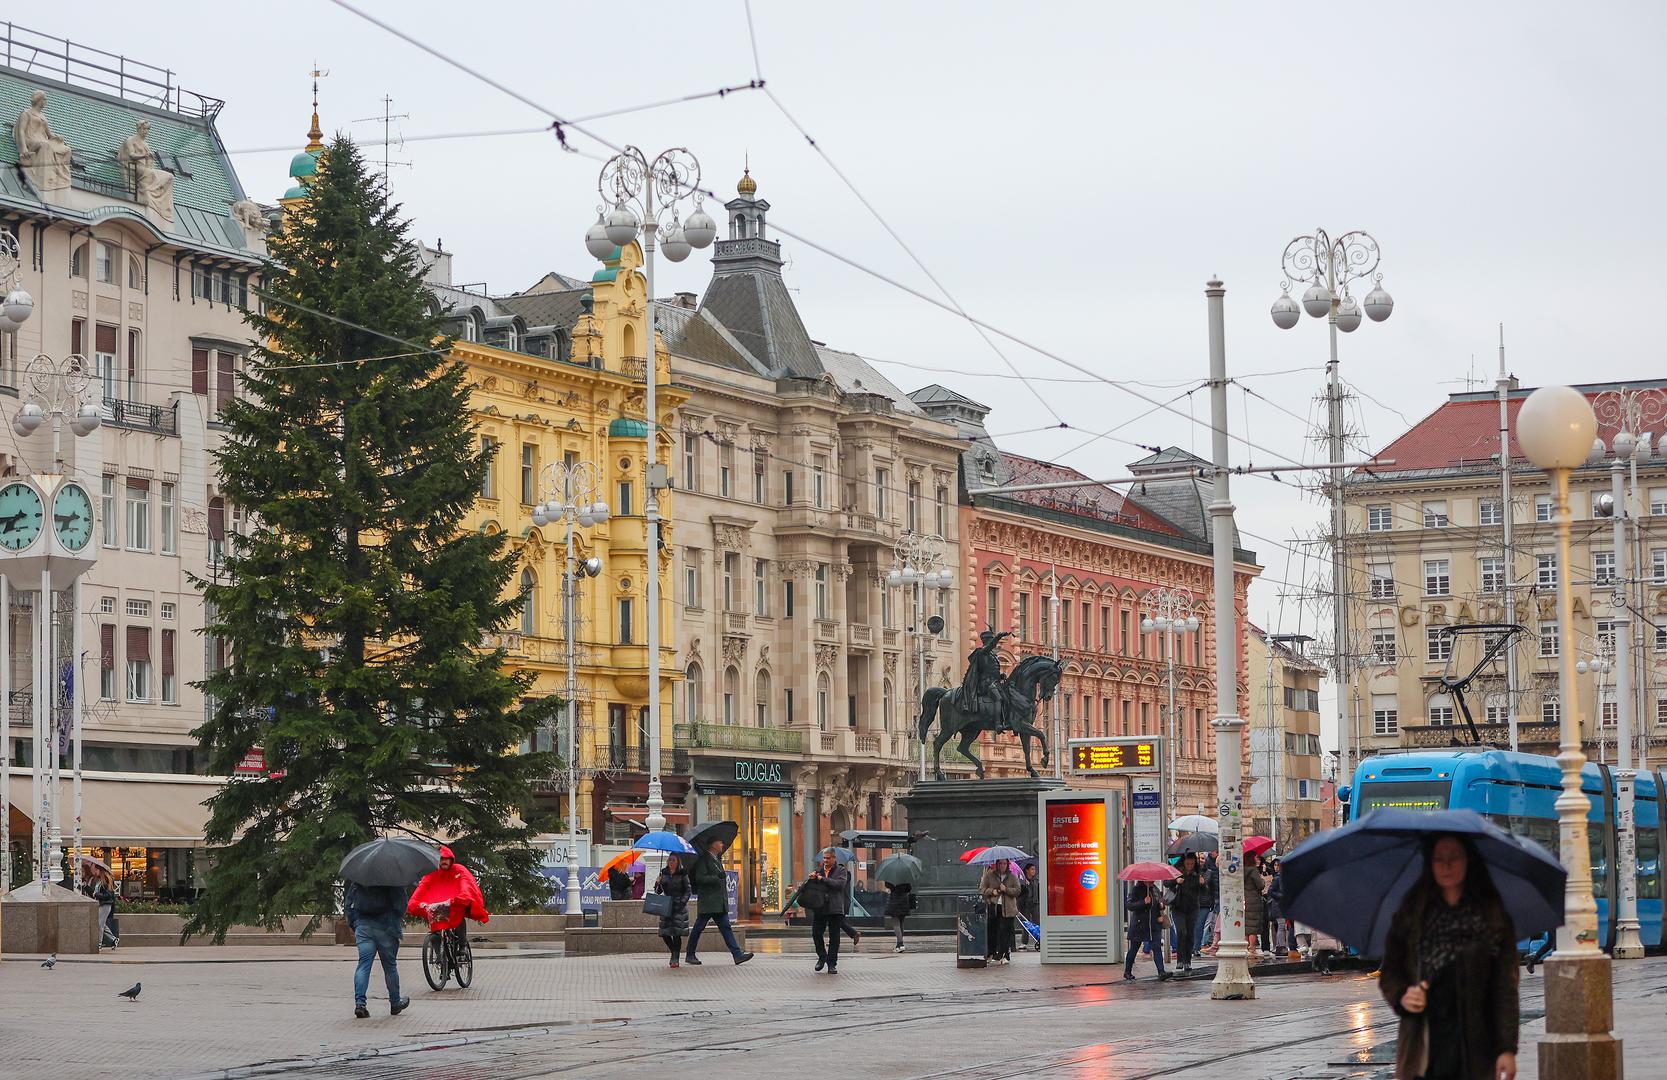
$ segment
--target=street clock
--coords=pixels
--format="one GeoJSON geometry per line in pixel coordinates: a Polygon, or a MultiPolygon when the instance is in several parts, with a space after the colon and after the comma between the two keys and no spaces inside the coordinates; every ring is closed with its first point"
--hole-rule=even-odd
{"type": "Polygon", "coordinates": [[[41,535],[44,513],[44,506],[41,496],[32,485],[21,481],[14,481],[0,488],[0,548],[14,552],[22,551],[30,547],[41,535]]]}
{"type": "Polygon", "coordinates": [[[86,491],[78,482],[69,481],[59,487],[53,498],[53,527],[55,536],[67,551],[79,554],[87,547],[92,538],[94,527],[92,500],[86,491]]]}

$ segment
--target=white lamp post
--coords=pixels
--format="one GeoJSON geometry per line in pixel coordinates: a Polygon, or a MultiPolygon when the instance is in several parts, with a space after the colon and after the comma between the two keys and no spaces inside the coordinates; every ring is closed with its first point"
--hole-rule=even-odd
{"type": "MultiPolygon", "coordinates": [[[[900,536],[894,552],[894,567],[886,576],[887,585],[894,588],[909,587],[912,610],[910,637],[914,643],[914,654],[917,671],[917,703],[924,700],[925,690],[925,589],[946,591],[954,587],[954,572],[945,562],[946,541],[940,534],[908,532],[900,536]]],[[[925,739],[921,738],[918,752],[918,779],[923,782],[927,777],[925,739]]]]}
{"type": "Polygon", "coordinates": [[[663,830],[666,824],[661,776],[660,589],[660,516],[658,492],[671,486],[657,460],[657,368],[654,299],[655,238],[663,216],[669,215],[664,239],[665,255],[674,262],[682,261],[694,249],[706,249],[717,237],[717,224],[701,207],[699,161],[685,148],[668,149],[651,161],[636,146],[628,146],[603,165],[598,182],[599,194],[613,209],[599,208],[598,219],[585,234],[586,249],[598,260],[612,258],[614,248],[631,243],[641,232],[646,295],[645,408],[649,430],[646,442],[645,471],[646,576],[649,736],[649,771],[646,826],[649,831],[663,830]],[[694,210],[685,223],[678,218],[678,203],[692,196],[694,210]]]}
{"type": "Polygon", "coordinates": [[[1342,396],[1339,379],[1338,332],[1351,333],[1361,325],[1362,315],[1376,323],[1389,319],[1395,305],[1377,270],[1380,252],[1375,238],[1363,231],[1351,231],[1333,239],[1321,228],[1311,235],[1296,237],[1287,245],[1282,258],[1282,292],[1269,313],[1280,330],[1296,327],[1303,312],[1315,318],[1328,318],[1330,352],[1327,369],[1328,439],[1332,520],[1333,674],[1338,688],[1337,705],[1340,757],[1339,784],[1350,783],[1351,755],[1358,759],[1358,735],[1347,712],[1345,686],[1349,676],[1347,578],[1343,548],[1345,528],[1342,492],[1344,436],[1342,396]],[[1368,279],[1374,284],[1361,303],[1351,295],[1351,283],[1368,279]],[[1290,282],[1310,282],[1299,305],[1290,295],[1290,282]]]}
{"type": "Polygon", "coordinates": [[[568,809],[567,813],[569,837],[565,911],[570,918],[581,912],[582,902],[578,849],[577,800],[579,746],[575,721],[577,688],[575,656],[576,606],[576,581],[578,576],[594,577],[602,570],[600,559],[592,558],[576,566],[573,552],[575,529],[605,523],[609,517],[609,506],[600,497],[603,479],[600,467],[587,460],[569,464],[559,462],[546,465],[540,474],[540,503],[532,510],[534,523],[540,526],[559,521],[565,525],[565,553],[563,583],[563,612],[566,672],[566,720],[568,809]]]}
{"type": "MultiPolygon", "coordinates": [[[[4,665],[4,675],[0,679],[0,896],[11,889],[10,782],[10,647],[5,628],[0,628],[0,665],[4,665]]],[[[19,266],[19,246],[16,236],[8,230],[0,229],[0,288],[11,287],[0,310],[0,331],[15,332],[32,313],[34,305],[32,297],[22,289],[17,277],[19,266]]],[[[9,595],[5,576],[0,573],[0,619],[9,628],[9,595]]]]}
{"type": "Polygon", "coordinates": [[[1176,655],[1182,636],[1199,632],[1200,621],[1196,613],[1201,609],[1189,589],[1162,587],[1145,593],[1141,601],[1146,610],[1140,624],[1142,633],[1160,633],[1164,635],[1167,684],[1166,756],[1168,763],[1168,800],[1166,821],[1177,818],[1177,760],[1179,756],[1177,737],[1175,667],[1176,655]]]}
{"type": "MultiPolygon", "coordinates": [[[[1603,1026],[1613,1018],[1610,962],[1598,946],[1596,906],[1593,897],[1587,818],[1591,805],[1580,784],[1586,759],[1582,749],[1579,696],[1575,687],[1576,664],[1573,649],[1559,649],[1560,745],[1557,759],[1562,771],[1562,792],[1555,803],[1559,818],[1561,860],[1567,872],[1564,923],[1558,931],[1556,950],[1546,962],[1547,1037],[1539,1043],[1539,1072],[1547,1077],[1620,1077],[1621,1043],[1603,1026]]],[[[1559,573],[1557,591],[1558,626],[1566,635],[1574,623],[1570,551],[1569,472],[1589,460],[1597,422],[1586,396],[1568,386],[1548,386],[1531,393],[1516,417],[1518,441],[1528,459],[1552,478],[1559,573]]]]}

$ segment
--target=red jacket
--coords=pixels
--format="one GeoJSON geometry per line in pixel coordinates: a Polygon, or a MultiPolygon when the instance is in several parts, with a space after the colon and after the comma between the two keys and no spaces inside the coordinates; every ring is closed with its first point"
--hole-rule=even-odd
{"type": "Polygon", "coordinates": [[[465,916],[481,923],[487,923],[489,916],[480,887],[472,872],[456,861],[450,848],[442,846],[440,851],[443,858],[454,858],[450,869],[438,869],[424,876],[411,895],[408,905],[407,915],[429,921],[431,929],[437,931],[451,929],[461,925],[465,916]],[[423,907],[450,901],[450,908],[446,918],[437,921],[430,920],[423,907]]]}

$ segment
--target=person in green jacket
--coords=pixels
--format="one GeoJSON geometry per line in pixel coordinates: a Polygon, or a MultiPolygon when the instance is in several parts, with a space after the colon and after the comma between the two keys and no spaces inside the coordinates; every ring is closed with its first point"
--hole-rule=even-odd
{"type": "Polygon", "coordinates": [[[754,953],[742,951],[736,940],[729,920],[726,879],[721,860],[726,845],[721,839],[714,839],[706,851],[696,857],[690,869],[690,879],[695,888],[697,899],[697,916],[690,933],[684,963],[699,966],[702,962],[696,957],[696,948],[703,930],[709,922],[716,924],[737,965],[743,964],[753,958],[754,953]]]}

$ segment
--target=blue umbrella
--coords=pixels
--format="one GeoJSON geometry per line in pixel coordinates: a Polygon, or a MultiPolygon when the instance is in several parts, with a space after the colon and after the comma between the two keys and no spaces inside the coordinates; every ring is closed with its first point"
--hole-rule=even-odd
{"type": "Polygon", "coordinates": [[[838,865],[845,865],[853,862],[858,855],[854,849],[843,847],[829,847],[822,850],[825,852],[831,851],[834,855],[838,865]]]}
{"type": "Polygon", "coordinates": [[[633,842],[632,849],[640,851],[659,851],[682,855],[690,855],[697,854],[693,846],[681,837],[671,831],[654,831],[645,834],[633,842]]]}
{"type": "Polygon", "coordinates": [[[1282,860],[1282,907],[1286,917],[1333,935],[1369,955],[1381,955],[1393,915],[1424,870],[1424,842],[1434,835],[1454,834],[1470,841],[1484,862],[1520,940],[1533,937],[1563,924],[1566,871],[1542,846],[1504,831],[1471,810],[1418,811],[1384,808],[1373,811],[1346,826],[1310,837],[1282,860]]]}
{"type": "Polygon", "coordinates": [[[969,860],[969,865],[990,865],[999,860],[1008,860],[1012,862],[1031,858],[1031,856],[1016,847],[1001,845],[996,845],[986,848],[969,860]]]}

